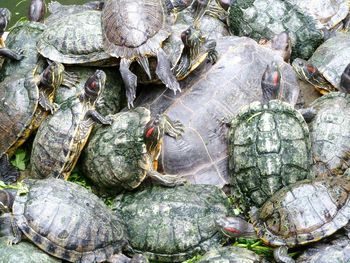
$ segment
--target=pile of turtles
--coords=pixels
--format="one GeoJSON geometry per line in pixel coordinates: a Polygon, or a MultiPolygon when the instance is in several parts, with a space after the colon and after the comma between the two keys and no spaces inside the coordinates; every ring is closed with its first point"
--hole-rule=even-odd
{"type": "Polygon", "coordinates": [[[3,36],[10,18],[9,10],[0,7],[0,225],[0,262],[184,262],[346,262],[350,262],[349,220],[350,216],[350,63],[349,0],[318,0],[306,2],[301,0],[108,0],[91,2],[81,5],[63,5],[56,1],[31,0],[28,21],[17,22],[5,40],[3,36]],[[27,151],[25,167],[15,166],[18,154],[27,151]],[[239,247],[241,239],[258,241],[247,248],[239,247]],[[258,253],[257,246],[263,246],[268,253],[258,253]],[[44,18],[46,7],[50,14],[44,18]]]}

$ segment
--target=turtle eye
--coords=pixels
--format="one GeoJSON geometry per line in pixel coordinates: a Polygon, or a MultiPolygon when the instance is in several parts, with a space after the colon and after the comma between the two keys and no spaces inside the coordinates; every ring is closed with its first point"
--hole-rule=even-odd
{"type": "Polygon", "coordinates": [[[97,87],[98,86],[96,81],[93,81],[90,85],[91,90],[92,89],[96,89],[97,87]]]}

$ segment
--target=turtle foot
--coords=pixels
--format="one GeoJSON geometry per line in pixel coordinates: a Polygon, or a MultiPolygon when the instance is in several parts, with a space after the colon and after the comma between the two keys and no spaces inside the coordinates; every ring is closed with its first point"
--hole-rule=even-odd
{"type": "Polygon", "coordinates": [[[126,59],[121,59],[120,66],[120,72],[125,85],[127,101],[128,103],[128,108],[134,107],[133,103],[136,97],[137,77],[135,74],[130,71],[129,67],[131,63],[131,61],[126,59]]]}
{"type": "Polygon", "coordinates": [[[178,185],[182,185],[188,182],[187,178],[184,176],[178,175],[162,174],[155,171],[149,171],[148,174],[149,178],[150,177],[157,183],[164,186],[173,187],[178,185]]]}
{"type": "Polygon", "coordinates": [[[288,256],[288,247],[284,246],[282,246],[275,249],[273,255],[274,253],[274,257],[276,261],[276,262],[285,263],[295,263],[295,260],[288,256]]]}
{"type": "Polygon", "coordinates": [[[11,184],[17,181],[17,180],[20,176],[20,172],[13,166],[11,164],[9,161],[7,154],[5,154],[1,157],[0,162],[0,180],[4,182],[6,184],[11,184]]]}

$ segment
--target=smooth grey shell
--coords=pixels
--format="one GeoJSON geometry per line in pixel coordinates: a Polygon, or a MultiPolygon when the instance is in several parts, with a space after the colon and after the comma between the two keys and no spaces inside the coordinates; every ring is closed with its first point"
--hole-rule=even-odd
{"type": "Polygon", "coordinates": [[[199,263],[256,263],[260,262],[260,257],[252,251],[245,248],[243,248],[232,246],[226,246],[224,247],[214,248],[210,250],[197,261],[194,262],[199,263]]]}
{"type": "Polygon", "coordinates": [[[225,122],[232,119],[239,111],[241,107],[262,98],[261,83],[261,78],[268,64],[275,60],[280,65],[282,73],[282,86],[288,100],[295,105],[299,92],[296,76],[291,66],[282,61],[281,57],[275,55],[273,51],[259,45],[252,39],[234,36],[217,39],[217,49],[219,53],[219,59],[213,66],[206,64],[191,73],[182,84],[182,92],[176,95],[172,92],[161,90],[149,90],[140,96],[136,104],[142,106],[150,108],[152,116],[164,113],[174,120],[178,120],[186,127],[183,134],[178,140],[165,135],[159,163],[164,173],[183,175],[187,177],[190,182],[200,184],[211,184],[222,186],[229,182],[227,148],[228,143],[225,122]]]}
{"type": "Polygon", "coordinates": [[[235,196],[246,211],[252,206],[259,207],[264,204],[266,200],[279,190],[285,186],[311,177],[311,164],[312,166],[310,137],[308,127],[302,115],[289,104],[277,100],[273,100],[266,104],[255,102],[241,108],[240,112],[231,122],[229,135],[229,170],[231,178],[231,187],[235,196]]]}
{"type": "Polygon", "coordinates": [[[214,246],[219,246],[222,237],[215,224],[215,220],[221,217],[229,214],[229,205],[227,197],[221,190],[214,186],[204,185],[186,185],[172,188],[162,187],[148,187],[141,191],[136,192],[123,195],[120,199],[118,205],[118,209],[127,223],[127,230],[130,237],[130,244],[135,251],[143,254],[151,260],[166,262],[180,262],[193,256],[204,253],[214,246]]]}
{"type": "Polygon", "coordinates": [[[315,109],[317,113],[313,120],[309,123],[312,148],[312,157],[314,161],[313,169],[317,177],[318,176],[323,176],[342,175],[345,170],[349,167],[350,163],[349,157],[350,147],[350,95],[348,94],[337,92],[332,92],[314,101],[310,106],[315,109]]]}
{"type": "Polygon", "coordinates": [[[113,254],[121,252],[128,242],[126,233],[121,219],[115,214],[113,215],[106,205],[93,194],[84,188],[73,183],[58,179],[51,178],[42,180],[30,180],[26,181],[29,190],[26,194],[18,193],[15,198],[13,206],[13,213],[15,222],[27,238],[46,252],[56,257],[72,262],[80,262],[84,263],[93,262],[101,262],[105,260],[113,254]]]}

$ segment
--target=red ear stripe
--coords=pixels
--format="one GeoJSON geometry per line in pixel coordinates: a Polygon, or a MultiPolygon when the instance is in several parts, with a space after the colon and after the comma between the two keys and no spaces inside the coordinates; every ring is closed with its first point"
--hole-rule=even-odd
{"type": "Polygon", "coordinates": [[[225,231],[233,233],[240,233],[240,231],[234,228],[230,227],[228,227],[224,228],[225,231]]]}
{"type": "Polygon", "coordinates": [[[310,65],[307,66],[307,71],[311,73],[315,73],[316,72],[316,68],[310,65]]]}
{"type": "Polygon", "coordinates": [[[155,128],[153,127],[149,129],[146,133],[146,138],[149,138],[152,134],[155,128]]]}
{"type": "Polygon", "coordinates": [[[275,72],[273,76],[273,82],[274,86],[277,86],[279,82],[279,76],[278,72],[275,72]]]}

